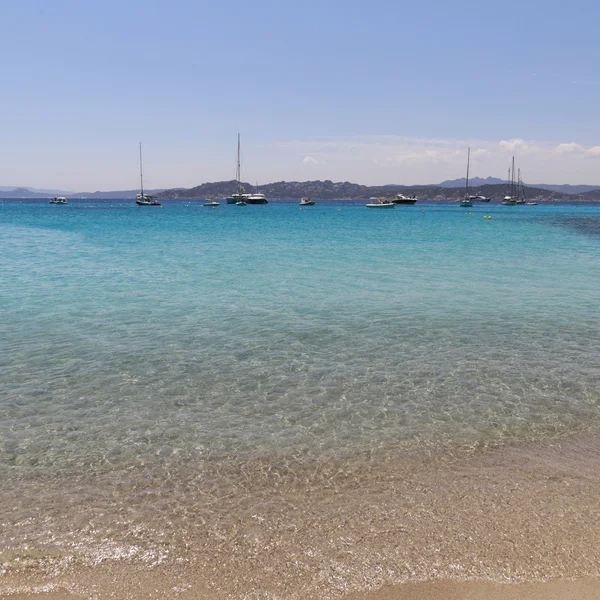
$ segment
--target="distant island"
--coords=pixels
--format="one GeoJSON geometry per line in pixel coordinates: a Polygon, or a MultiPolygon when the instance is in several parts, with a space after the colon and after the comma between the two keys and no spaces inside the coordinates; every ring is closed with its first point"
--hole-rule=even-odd
{"type": "MultiPolygon", "coordinates": [[[[450,201],[459,200],[464,194],[465,179],[448,180],[438,184],[408,186],[396,184],[377,186],[369,186],[348,182],[319,181],[291,182],[282,181],[265,184],[259,188],[248,183],[243,184],[246,191],[251,192],[258,190],[270,199],[297,200],[306,196],[316,199],[364,200],[373,197],[392,197],[399,193],[409,196],[415,195],[418,199],[433,201],[450,201]]],[[[600,186],[580,185],[560,185],[538,184],[525,186],[526,199],[577,202],[600,201],[600,186]]],[[[134,199],[139,190],[51,193],[51,190],[38,190],[34,188],[20,187],[10,188],[5,186],[0,188],[0,198],[27,199],[45,199],[57,195],[64,196],[69,199],[102,200],[125,200],[134,199]]],[[[162,199],[187,199],[224,198],[236,191],[236,181],[225,181],[204,183],[191,188],[155,189],[146,192],[162,199]]],[[[470,194],[483,195],[497,201],[510,193],[509,184],[497,178],[489,177],[484,179],[476,177],[470,180],[470,194]]]]}
{"type": "MultiPolygon", "coordinates": [[[[335,199],[362,200],[375,196],[392,197],[399,193],[409,196],[415,195],[419,199],[447,201],[458,200],[464,195],[464,178],[460,185],[443,185],[451,182],[442,182],[444,184],[407,186],[401,185],[368,186],[347,182],[320,181],[290,182],[283,181],[266,184],[258,188],[247,183],[243,183],[245,190],[252,192],[258,189],[269,198],[295,200],[305,196],[317,199],[335,199]]],[[[225,198],[236,190],[236,181],[226,181],[207,183],[188,189],[181,188],[168,190],[159,193],[158,197],[164,199],[225,198]]],[[[588,191],[581,193],[570,193],[525,185],[525,198],[549,201],[600,201],[600,187],[588,191]]],[[[508,183],[490,178],[495,182],[470,186],[470,193],[498,200],[510,193],[510,187],[508,183]]]]}

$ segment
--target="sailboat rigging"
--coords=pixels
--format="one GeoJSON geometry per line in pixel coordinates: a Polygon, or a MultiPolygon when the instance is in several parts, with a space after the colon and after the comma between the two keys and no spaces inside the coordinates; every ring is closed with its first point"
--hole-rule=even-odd
{"type": "Polygon", "coordinates": [[[460,202],[460,207],[472,207],[473,205],[471,197],[469,195],[469,177],[470,155],[470,146],[468,149],[467,170],[466,173],[466,182],[465,193],[464,197],[460,202]]]}
{"type": "Polygon", "coordinates": [[[246,199],[251,195],[244,193],[244,189],[241,183],[241,169],[240,146],[240,134],[238,133],[237,151],[236,170],[236,192],[227,198],[226,199],[226,204],[234,204],[245,205],[246,203],[246,199]]]}
{"type": "Polygon", "coordinates": [[[140,206],[161,206],[160,202],[153,196],[144,193],[143,184],[142,152],[142,146],[141,141],[139,145],[140,165],[140,193],[136,195],[136,204],[140,206]]]}

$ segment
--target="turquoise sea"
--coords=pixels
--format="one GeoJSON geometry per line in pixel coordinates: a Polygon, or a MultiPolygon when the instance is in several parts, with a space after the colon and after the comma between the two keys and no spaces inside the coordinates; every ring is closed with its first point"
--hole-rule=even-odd
{"type": "MultiPolygon", "coordinates": [[[[4,505],[13,505],[9,526],[0,531],[1,547],[19,547],[23,542],[16,524],[46,513],[56,520],[24,530],[30,542],[64,544],[65,534],[58,531],[60,491],[69,488],[70,512],[94,497],[94,477],[130,478],[158,483],[165,473],[197,473],[200,465],[269,464],[294,461],[305,466],[378,453],[505,445],[600,429],[600,205],[475,206],[471,209],[422,202],[385,211],[367,210],[364,203],[325,201],[300,209],[296,203],[271,201],[267,206],[203,208],[201,201],[165,201],[163,208],[138,207],[132,202],[72,202],[63,207],[42,202],[6,201],[0,206],[0,475],[4,505]]],[[[145,497],[146,508],[165,501],[164,493],[145,497]]]]}

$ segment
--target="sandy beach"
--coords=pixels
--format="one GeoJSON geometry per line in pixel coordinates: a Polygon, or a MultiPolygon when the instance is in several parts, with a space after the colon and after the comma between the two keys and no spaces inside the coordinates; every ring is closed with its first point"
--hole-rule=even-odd
{"type": "MultiPolygon", "coordinates": [[[[156,546],[144,545],[144,534],[123,523],[112,530],[111,538],[91,539],[87,547],[58,543],[69,524],[67,514],[55,519],[55,544],[2,551],[0,593],[7,598],[45,597],[54,599],[77,597],[112,598],[248,598],[381,600],[423,598],[516,598],[596,598],[600,593],[597,577],[600,558],[598,519],[600,512],[600,460],[597,439],[591,435],[566,439],[431,457],[399,457],[378,462],[377,457],[308,467],[270,466],[268,473],[245,466],[243,479],[226,476],[230,486],[204,494],[203,509],[187,480],[186,497],[197,502],[193,514],[182,513],[181,490],[172,489],[164,514],[142,517],[152,521],[153,545],[158,535],[163,549],[159,559],[156,546]],[[135,540],[139,551],[126,553],[135,540]]],[[[100,506],[90,504],[87,515],[97,515],[100,506]]],[[[104,512],[118,509],[104,505],[104,512]]]]}

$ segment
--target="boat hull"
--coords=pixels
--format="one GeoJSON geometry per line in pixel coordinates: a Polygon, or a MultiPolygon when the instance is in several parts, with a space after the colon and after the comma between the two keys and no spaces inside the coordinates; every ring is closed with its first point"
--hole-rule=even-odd
{"type": "Polygon", "coordinates": [[[383,209],[395,208],[396,205],[393,203],[374,203],[370,204],[366,204],[367,209],[368,208],[372,208],[383,209]]]}
{"type": "Polygon", "coordinates": [[[394,205],[413,205],[418,201],[415,199],[395,199],[392,201],[394,205]]]}
{"type": "Polygon", "coordinates": [[[255,205],[264,204],[268,204],[268,201],[265,199],[256,199],[248,198],[244,201],[248,204],[257,204],[255,205]]]}

